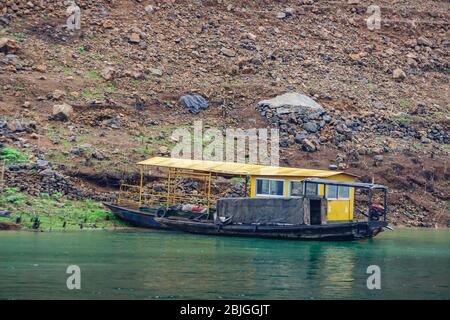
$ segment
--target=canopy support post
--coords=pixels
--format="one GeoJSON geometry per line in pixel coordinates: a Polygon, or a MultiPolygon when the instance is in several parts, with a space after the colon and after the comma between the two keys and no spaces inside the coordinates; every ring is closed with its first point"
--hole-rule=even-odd
{"type": "Polygon", "coordinates": [[[144,167],[144,165],[141,165],[140,168],[140,177],[139,194],[139,208],[141,208],[142,204],[143,185],[144,167]]]}
{"type": "Polygon", "coordinates": [[[248,186],[249,178],[248,180],[249,176],[247,174],[245,177],[244,195],[244,197],[247,197],[248,190],[248,186]]]}
{"type": "Polygon", "coordinates": [[[210,171],[209,174],[208,179],[208,183],[207,200],[207,206],[208,217],[209,219],[210,210],[211,201],[210,203],[211,188],[211,183],[212,175],[210,171]]]}
{"type": "MultiPolygon", "coordinates": [[[[176,169],[174,169],[173,190],[172,195],[172,201],[170,203],[173,205],[177,204],[176,203],[177,190],[178,184],[178,170],[176,169]]],[[[181,177],[182,179],[182,176],[181,177]]]]}
{"type": "Polygon", "coordinates": [[[167,189],[166,203],[166,207],[169,207],[170,203],[170,196],[171,192],[170,194],[171,180],[171,171],[173,171],[169,168],[168,172],[167,189]]]}

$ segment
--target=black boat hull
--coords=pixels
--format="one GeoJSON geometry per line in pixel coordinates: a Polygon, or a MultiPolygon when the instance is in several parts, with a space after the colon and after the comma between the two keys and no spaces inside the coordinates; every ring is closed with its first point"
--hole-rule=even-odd
{"type": "Polygon", "coordinates": [[[155,220],[156,215],[149,212],[145,212],[138,210],[131,209],[107,203],[103,204],[112,211],[115,216],[124,221],[134,226],[139,227],[155,229],[167,229],[168,227],[162,224],[155,220]]]}
{"type": "Polygon", "coordinates": [[[322,225],[240,225],[236,224],[226,225],[220,225],[209,222],[186,221],[168,218],[156,218],[155,220],[171,229],[195,234],[214,235],[228,236],[251,237],[279,239],[308,240],[325,240],[348,241],[374,237],[388,226],[387,222],[380,222],[376,221],[370,222],[359,222],[337,223],[322,225]]]}
{"type": "Polygon", "coordinates": [[[320,225],[248,225],[240,224],[218,225],[211,221],[196,221],[180,217],[173,217],[167,218],[157,217],[155,213],[141,211],[115,205],[104,203],[118,218],[129,223],[133,226],[154,229],[173,230],[197,234],[227,236],[250,237],[280,239],[307,240],[325,240],[348,241],[374,237],[381,232],[387,227],[388,223],[383,221],[336,223],[320,225]]]}

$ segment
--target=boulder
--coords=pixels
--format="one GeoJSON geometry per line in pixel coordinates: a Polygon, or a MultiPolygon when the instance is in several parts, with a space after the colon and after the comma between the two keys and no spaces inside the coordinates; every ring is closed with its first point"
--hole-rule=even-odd
{"type": "Polygon", "coordinates": [[[283,19],[287,17],[287,14],[284,12],[278,12],[277,11],[276,16],[278,19],[283,19]]]}
{"type": "Polygon", "coordinates": [[[106,158],[102,152],[98,151],[95,151],[91,154],[92,158],[96,159],[100,161],[105,160],[106,158]]]}
{"type": "Polygon", "coordinates": [[[422,36],[417,39],[417,44],[420,45],[425,46],[432,47],[433,45],[432,41],[427,38],[423,36],[422,36]]]}
{"type": "Polygon", "coordinates": [[[51,94],[51,99],[55,100],[59,100],[65,96],[67,94],[64,91],[58,89],[54,90],[51,94]]]}
{"type": "Polygon", "coordinates": [[[236,56],[236,52],[234,50],[223,47],[221,50],[221,53],[226,56],[229,57],[234,57],[236,56]]]}
{"type": "Polygon", "coordinates": [[[42,176],[50,177],[54,176],[56,172],[51,169],[47,168],[49,169],[44,169],[43,171],[39,172],[39,175],[42,176]]]}
{"type": "Polygon", "coordinates": [[[309,97],[305,95],[297,93],[286,93],[275,98],[261,101],[258,104],[260,108],[265,107],[276,110],[277,114],[288,114],[293,112],[306,114],[307,113],[325,112],[325,109],[319,104],[315,101],[309,97]]]}
{"type": "Polygon", "coordinates": [[[139,44],[141,40],[141,38],[139,34],[137,33],[134,33],[130,34],[130,35],[128,39],[130,43],[135,44],[139,44]]]}
{"type": "Polygon", "coordinates": [[[100,74],[106,80],[112,80],[114,77],[116,73],[116,70],[112,67],[107,67],[103,69],[100,74]]]}
{"type": "Polygon", "coordinates": [[[303,129],[304,129],[309,132],[312,133],[316,133],[318,131],[318,127],[316,123],[311,121],[309,122],[308,122],[303,125],[303,129]]]}
{"type": "Polygon", "coordinates": [[[53,108],[53,117],[52,115],[53,120],[65,121],[69,119],[73,111],[73,109],[71,105],[64,103],[60,105],[54,105],[53,108]]]}
{"type": "Polygon", "coordinates": [[[308,139],[304,139],[302,142],[302,149],[307,152],[313,152],[317,149],[313,142],[308,139]]]}
{"type": "Polygon", "coordinates": [[[180,103],[186,107],[191,113],[196,114],[203,110],[208,109],[209,105],[208,101],[203,97],[199,95],[185,95],[180,98],[180,103]]]}
{"type": "Polygon", "coordinates": [[[170,153],[169,149],[165,146],[161,146],[160,148],[159,146],[158,153],[159,155],[164,156],[170,155],[170,153]]]}
{"type": "Polygon", "coordinates": [[[2,52],[6,54],[13,54],[18,52],[20,48],[20,47],[16,40],[4,37],[2,38],[0,38],[0,52],[2,52]]]}
{"type": "Polygon", "coordinates": [[[305,141],[306,137],[304,134],[297,134],[294,139],[296,143],[302,143],[303,141],[304,139],[305,141]]]}
{"type": "Polygon", "coordinates": [[[150,74],[154,76],[161,76],[163,75],[163,71],[159,69],[155,68],[150,68],[149,71],[150,74]]]}
{"type": "Polygon", "coordinates": [[[375,155],[373,158],[374,162],[374,166],[379,166],[383,163],[384,159],[383,155],[375,155]]]}
{"type": "Polygon", "coordinates": [[[401,81],[405,79],[406,78],[406,74],[402,69],[398,68],[396,68],[393,72],[393,78],[398,81],[401,81]]]}
{"type": "Polygon", "coordinates": [[[38,160],[37,161],[33,167],[37,169],[46,169],[48,168],[50,164],[49,162],[45,160],[40,159],[38,160]]]}

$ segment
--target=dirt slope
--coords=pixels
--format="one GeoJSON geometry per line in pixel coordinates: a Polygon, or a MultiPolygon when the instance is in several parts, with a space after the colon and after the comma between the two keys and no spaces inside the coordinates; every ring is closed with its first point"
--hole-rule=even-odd
{"type": "MultiPolygon", "coordinates": [[[[67,6],[61,1],[16,1],[0,0],[0,38],[14,39],[19,49],[0,49],[0,107],[2,118],[18,139],[0,135],[0,142],[28,152],[34,157],[43,156],[52,163],[62,165],[67,174],[79,177],[98,177],[107,172],[117,176],[132,169],[130,164],[147,157],[163,153],[173,144],[170,137],[174,129],[188,126],[200,119],[206,126],[224,128],[280,127],[282,133],[281,164],[327,169],[330,164],[389,186],[392,216],[400,224],[429,227],[446,225],[449,218],[449,174],[447,168],[449,148],[449,36],[448,25],[450,4],[446,1],[378,1],[381,13],[381,29],[371,31],[367,27],[369,1],[198,1],[78,1],[82,11],[82,29],[71,34],[64,28],[67,6]],[[270,122],[257,109],[258,102],[286,92],[299,92],[312,97],[323,106],[332,117],[331,123],[318,133],[305,133],[315,147],[315,152],[306,152],[296,140],[297,134],[303,134],[302,125],[282,118],[270,122]],[[179,97],[191,93],[202,94],[210,103],[210,108],[194,116],[179,103],[179,97]],[[54,104],[70,103],[74,110],[66,122],[50,120],[54,104]],[[336,141],[341,125],[362,124],[348,138],[336,141]],[[32,123],[36,129],[21,130],[17,120],[25,127],[32,123]]],[[[92,180],[84,180],[86,187],[104,190],[92,180]]]]}

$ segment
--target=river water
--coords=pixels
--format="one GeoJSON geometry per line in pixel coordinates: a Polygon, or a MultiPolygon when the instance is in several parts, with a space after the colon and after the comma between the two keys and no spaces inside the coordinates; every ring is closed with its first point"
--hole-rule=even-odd
{"type": "Polygon", "coordinates": [[[29,232],[0,232],[0,299],[337,299],[450,299],[450,230],[411,230],[386,231],[374,239],[356,242],[310,242],[202,236],[152,230],[60,232],[39,233],[29,232]],[[66,272],[68,265],[78,265],[81,271],[81,290],[68,290],[65,282],[69,276],[66,272]],[[367,267],[376,264],[380,269],[380,289],[368,290],[367,285],[367,267]]]}

